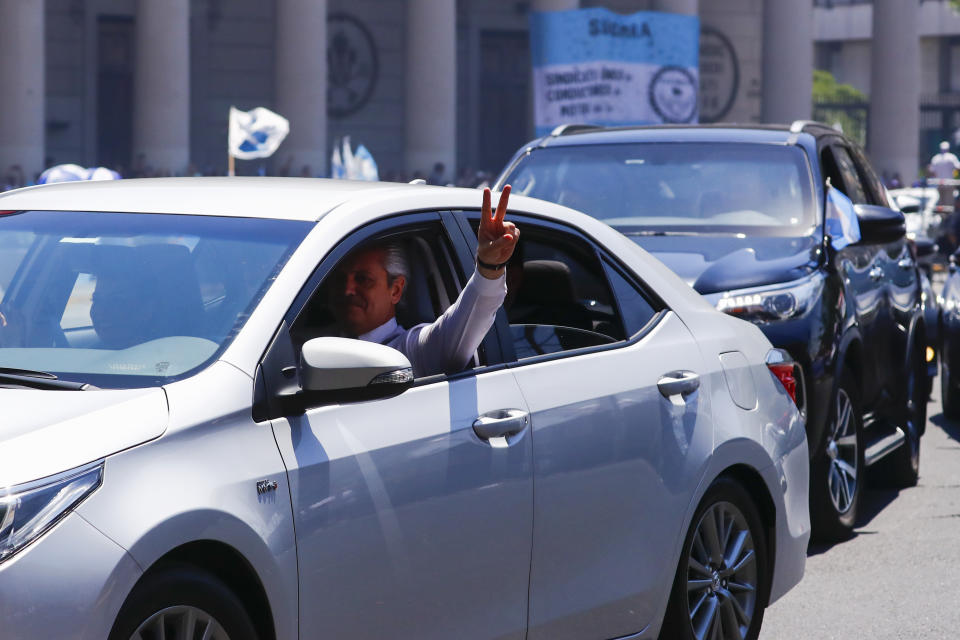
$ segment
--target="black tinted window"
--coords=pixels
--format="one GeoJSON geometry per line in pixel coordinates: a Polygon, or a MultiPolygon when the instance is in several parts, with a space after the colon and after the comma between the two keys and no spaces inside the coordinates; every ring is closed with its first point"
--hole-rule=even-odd
{"type": "Polygon", "coordinates": [[[867,204],[867,198],[855,166],[853,162],[845,148],[833,145],[832,150],[838,171],[843,182],[843,185],[833,185],[842,190],[853,203],[858,204],[867,204]]]}
{"type": "Polygon", "coordinates": [[[623,322],[628,336],[635,335],[650,323],[658,310],[648,298],[634,283],[627,280],[617,268],[604,261],[604,268],[618,303],[623,322]]]}

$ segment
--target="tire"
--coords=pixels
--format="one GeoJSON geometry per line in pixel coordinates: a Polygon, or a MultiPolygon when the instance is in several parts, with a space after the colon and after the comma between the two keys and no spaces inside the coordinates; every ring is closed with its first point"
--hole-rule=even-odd
{"type": "Polygon", "coordinates": [[[741,485],[729,478],[720,477],[708,490],[697,508],[684,542],[660,636],[661,640],[696,640],[738,638],[754,640],[758,637],[769,593],[770,573],[766,535],[758,511],[751,498],[741,485]]]}
{"type": "Polygon", "coordinates": [[[208,637],[212,640],[257,640],[257,633],[239,598],[222,582],[212,575],[188,565],[177,564],[149,573],[139,581],[124,603],[110,633],[109,640],[137,640],[163,637],[167,640],[191,640],[195,637],[208,637]],[[203,634],[207,629],[212,633],[208,636],[203,634]],[[156,633],[162,626],[164,633],[156,633]]]}
{"type": "Polygon", "coordinates": [[[922,347],[915,347],[911,353],[907,376],[905,399],[900,423],[905,435],[904,443],[896,450],[880,462],[882,483],[895,488],[903,488],[916,486],[919,476],[920,454],[920,442],[927,415],[926,382],[926,370],[922,347]]]}
{"type": "Polygon", "coordinates": [[[849,371],[845,371],[841,376],[832,396],[824,441],[811,464],[810,493],[810,504],[812,536],[815,541],[830,543],[850,538],[856,522],[860,497],[864,481],[864,455],[862,413],[856,383],[849,371]]]}
{"type": "Polygon", "coordinates": [[[946,360],[945,353],[941,352],[940,374],[941,390],[941,399],[944,416],[949,419],[956,420],[960,419],[960,391],[957,390],[955,382],[952,378],[946,360]]]}

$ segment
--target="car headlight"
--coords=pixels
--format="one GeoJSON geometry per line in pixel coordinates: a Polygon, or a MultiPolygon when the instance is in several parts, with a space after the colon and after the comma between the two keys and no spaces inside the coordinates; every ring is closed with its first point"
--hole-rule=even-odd
{"type": "Polygon", "coordinates": [[[49,529],[101,484],[104,462],[100,462],[36,481],[7,488],[0,488],[0,563],[15,554],[49,529]]]}
{"type": "Polygon", "coordinates": [[[802,279],[780,284],[718,293],[705,296],[718,310],[733,315],[752,321],[774,321],[790,319],[804,314],[821,296],[825,277],[819,272],[802,279]]]}

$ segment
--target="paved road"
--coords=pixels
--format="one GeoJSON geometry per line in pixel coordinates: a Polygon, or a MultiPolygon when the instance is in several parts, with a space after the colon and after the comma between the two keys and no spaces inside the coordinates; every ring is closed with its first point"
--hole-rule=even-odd
{"type": "Polygon", "coordinates": [[[898,491],[873,488],[868,485],[861,504],[862,514],[853,539],[829,547],[810,546],[803,582],[767,610],[759,640],[900,639],[960,639],[960,457],[960,424],[944,419],[939,396],[939,380],[935,381],[932,401],[928,404],[928,425],[921,442],[921,466],[918,487],[898,491]]]}

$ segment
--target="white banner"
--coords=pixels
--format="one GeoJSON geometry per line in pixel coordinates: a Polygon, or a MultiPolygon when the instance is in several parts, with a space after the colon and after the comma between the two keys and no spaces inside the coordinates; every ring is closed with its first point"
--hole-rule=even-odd
{"type": "Polygon", "coordinates": [[[252,159],[270,157],[289,133],[289,123],[287,119],[263,107],[258,107],[248,112],[241,111],[231,106],[230,110],[228,144],[229,154],[238,159],[252,159]]]}

